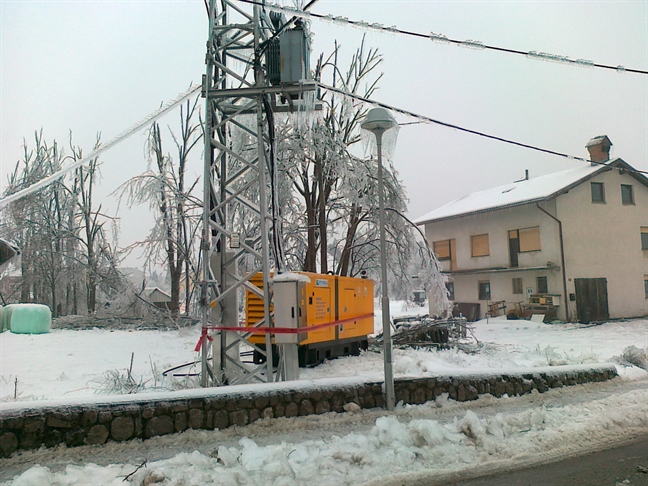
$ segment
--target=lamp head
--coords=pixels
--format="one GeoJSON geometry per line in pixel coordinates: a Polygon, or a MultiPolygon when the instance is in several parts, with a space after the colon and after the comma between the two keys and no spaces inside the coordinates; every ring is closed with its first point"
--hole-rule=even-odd
{"type": "Polygon", "coordinates": [[[372,108],[367,114],[364,121],[361,124],[361,128],[370,132],[376,133],[377,132],[383,132],[392,128],[397,125],[397,124],[392,115],[386,110],[382,108],[372,108]]]}

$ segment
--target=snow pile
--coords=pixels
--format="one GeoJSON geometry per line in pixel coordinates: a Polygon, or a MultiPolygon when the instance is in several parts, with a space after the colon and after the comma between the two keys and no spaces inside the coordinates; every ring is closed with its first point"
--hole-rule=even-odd
{"type": "MultiPolygon", "coordinates": [[[[559,457],[592,444],[648,432],[648,394],[645,387],[579,403],[578,399],[563,400],[560,405],[543,403],[545,395],[534,394],[527,399],[529,406],[520,408],[513,405],[525,399],[483,397],[473,403],[474,411],[447,402],[447,397],[440,397],[436,402],[418,406],[399,407],[394,414],[377,416],[369,429],[314,439],[300,439],[297,435],[265,445],[249,437],[242,437],[234,444],[220,443],[215,430],[212,452],[183,452],[167,459],[149,462],[130,477],[131,484],[147,484],[144,479],[162,481],[168,485],[248,485],[252,484],[297,485],[320,484],[325,485],[384,484],[419,477],[431,478],[473,469],[485,470],[508,463],[520,463],[532,457],[559,457]]],[[[68,465],[63,471],[53,472],[47,467],[35,466],[4,484],[8,486],[75,484],[124,485],[124,477],[135,471],[139,464],[125,463],[101,467],[91,463],[81,466],[68,465]]],[[[320,418],[323,428],[336,420],[339,414],[332,413],[320,418]]],[[[561,391],[546,393],[548,400],[560,400],[561,391]]],[[[363,412],[359,415],[375,416],[376,412],[363,412]]],[[[287,422],[293,419],[275,420],[287,422]]]]}
{"type": "Polygon", "coordinates": [[[625,349],[622,356],[622,360],[630,364],[640,368],[644,370],[648,371],[648,354],[646,349],[640,349],[635,346],[630,346],[625,349]]]}

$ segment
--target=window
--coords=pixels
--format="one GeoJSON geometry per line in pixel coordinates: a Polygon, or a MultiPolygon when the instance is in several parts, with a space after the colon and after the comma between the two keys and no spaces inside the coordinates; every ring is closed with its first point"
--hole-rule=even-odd
{"type": "Polygon", "coordinates": [[[634,205],[634,200],[633,187],[634,186],[630,185],[621,184],[621,191],[622,203],[625,205],[634,205]]]}
{"type": "Polygon", "coordinates": [[[523,294],[523,282],[522,278],[513,278],[512,281],[513,294],[523,294]]]}
{"type": "Polygon", "coordinates": [[[449,268],[450,271],[456,270],[456,252],[455,239],[445,240],[437,241],[433,242],[433,250],[437,257],[439,261],[450,261],[449,268]]]}
{"type": "Polygon", "coordinates": [[[455,299],[454,286],[454,282],[446,282],[446,287],[448,294],[448,299],[452,301],[455,299]]]}
{"type": "Polygon", "coordinates": [[[489,256],[489,238],[488,234],[484,234],[480,235],[471,236],[471,253],[473,257],[489,256]]]}
{"type": "Polygon", "coordinates": [[[451,260],[450,240],[444,240],[440,241],[433,242],[433,249],[439,261],[447,260],[451,260]]]}
{"type": "Polygon", "coordinates": [[[518,253],[524,252],[539,251],[541,250],[540,239],[540,234],[539,227],[532,227],[530,228],[518,229],[508,231],[509,241],[509,250],[511,266],[513,268],[518,267],[518,253]]]}
{"type": "Polygon", "coordinates": [[[648,250],[648,227],[641,227],[641,246],[642,250],[648,250]]]}
{"type": "Polygon", "coordinates": [[[491,298],[490,282],[488,281],[481,281],[480,280],[478,289],[479,291],[479,300],[490,300],[491,298]]]}
{"type": "Polygon", "coordinates": [[[591,182],[591,192],[592,202],[599,203],[605,203],[605,199],[604,184],[597,182],[591,182]]]}
{"type": "Polygon", "coordinates": [[[645,298],[648,299],[648,275],[644,275],[644,282],[645,298]]]}
{"type": "Polygon", "coordinates": [[[548,293],[548,286],[547,277],[545,276],[540,276],[536,278],[537,282],[537,293],[541,294],[545,294],[548,293]]]}
{"type": "Polygon", "coordinates": [[[539,227],[531,227],[533,228],[518,229],[519,247],[519,252],[523,252],[538,251],[541,249],[540,242],[540,234],[539,227]]]}

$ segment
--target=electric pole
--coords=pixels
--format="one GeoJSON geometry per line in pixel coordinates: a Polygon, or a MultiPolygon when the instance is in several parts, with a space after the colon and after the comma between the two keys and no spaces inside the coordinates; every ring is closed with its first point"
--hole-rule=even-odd
{"type": "Polygon", "coordinates": [[[281,253],[276,219],[275,168],[271,147],[274,142],[273,113],[280,111],[294,111],[304,100],[306,94],[314,94],[316,84],[309,80],[307,44],[304,31],[293,19],[286,21],[283,15],[271,13],[262,6],[254,4],[250,13],[242,3],[227,0],[210,0],[206,68],[202,91],[205,102],[204,198],[201,255],[201,287],[202,333],[200,345],[202,366],[201,386],[273,381],[272,335],[265,333],[265,351],[247,339],[252,333],[230,329],[239,327],[239,300],[245,289],[263,300],[262,318],[257,322],[246,324],[258,327],[272,327],[270,284],[272,270],[282,270],[281,253]],[[255,366],[242,363],[239,357],[239,344],[248,346],[265,356],[265,362],[255,366]],[[262,275],[262,287],[252,284],[251,279],[262,275]]]}

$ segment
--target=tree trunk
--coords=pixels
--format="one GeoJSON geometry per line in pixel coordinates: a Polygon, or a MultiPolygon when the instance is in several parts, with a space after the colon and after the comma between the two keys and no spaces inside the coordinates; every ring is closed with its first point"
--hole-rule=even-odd
{"type": "Polygon", "coordinates": [[[307,228],[307,246],[303,270],[309,272],[316,272],[317,239],[316,214],[315,199],[314,194],[315,190],[308,192],[308,187],[305,185],[305,195],[304,200],[306,204],[307,228]]]}
{"type": "Polygon", "coordinates": [[[342,250],[338,274],[342,276],[349,276],[351,255],[359,223],[360,223],[362,219],[360,215],[361,211],[361,208],[354,204],[351,209],[349,216],[349,222],[347,227],[347,231],[344,248],[342,250]]]}
{"type": "Polygon", "coordinates": [[[73,283],[73,297],[72,314],[77,316],[78,312],[78,300],[77,285],[76,278],[73,283]]]}
{"type": "Polygon", "coordinates": [[[325,196],[324,181],[324,176],[321,167],[321,161],[315,165],[315,171],[318,183],[318,223],[319,233],[320,255],[320,273],[324,274],[328,272],[328,259],[326,213],[326,209],[327,201],[325,196]]]}
{"type": "Polygon", "coordinates": [[[96,309],[96,292],[97,282],[95,269],[94,264],[89,262],[90,269],[89,267],[87,274],[87,286],[86,284],[87,292],[86,300],[87,306],[87,310],[88,314],[93,314],[96,309]]]}
{"type": "MultiPolygon", "coordinates": [[[[22,278],[20,290],[20,302],[28,302],[29,294],[30,294],[29,289],[30,282],[29,275],[29,271],[26,266],[24,257],[21,261],[21,272],[22,278]]],[[[25,248],[23,251],[27,249],[25,248]]]]}

